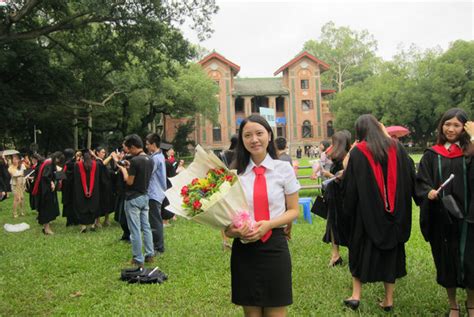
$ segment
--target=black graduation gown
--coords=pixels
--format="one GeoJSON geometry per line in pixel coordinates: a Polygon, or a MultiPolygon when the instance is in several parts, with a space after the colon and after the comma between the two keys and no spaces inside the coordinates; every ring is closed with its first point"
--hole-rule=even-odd
{"type": "Polygon", "coordinates": [[[8,168],[4,163],[0,164],[0,177],[2,181],[3,187],[1,191],[10,192],[11,192],[10,177],[11,179],[9,172],[8,173],[8,168]]]}
{"type": "MultiPolygon", "coordinates": [[[[336,245],[340,245],[347,246],[347,237],[344,236],[345,231],[342,227],[340,231],[339,228],[343,226],[340,222],[340,218],[343,211],[343,195],[342,184],[339,180],[335,180],[328,184],[324,192],[324,197],[328,207],[327,220],[326,227],[326,231],[323,237],[323,242],[331,243],[331,231],[336,245]]],[[[335,175],[339,171],[343,169],[342,161],[333,161],[333,165],[332,165],[330,170],[331,174],[335,175]]]]}
{"type": "Polygon", "coordinates": [[[79,223],[78,217],[75,210],[74,199],[74,167],[75,163],[73,159],[66,162],[66,178],[62,182],[62,195],[63,213],[63,217],[67,218],[66,226],[73,225],[78,225],[79,223]]]}
{"type": "MultiPolygon", "coordinates": [[[[89,225],[94,223],[96,218],[100,211],[100,190],[99,167],[98,165],[95,171],[94,186],[91,197],[86,197],[84,193],[79,167],[80,166],[76,163],[74,167],[74,192],[75,200],[74,204],[76,212],[78,216],[79,222],[82,225],[89,225]]],[[[89,189],[90,184],[91,170],[85,170],[87,188],[89,189]]]]}
{"type": "Polygon", "coordinates": [[[32,180],[28,180],[27,183],[26,189],[29,194],[29,202],[31,210],[35,210],[37,209],[37,205],[36,201],[38,197],[32,194],[37,175],[38,175],[40,168],[40,167],[43,162],[42,160],[35,165],[34,164],[33,168],[35,172],[32,175],[33,179],[32,180]]]}
{"type": "MultiPolygon", "coordinates": [[[[46,224],[54,220],[60,214],[59,205],[57,194],[58,182],[56,181],[54,176],[56,167],[54,164],[49,164],[44,167],[39,186],[38,190],[38,194],[35,196],[34,201],[36,208],[38,211],[38,221],[40,225],[46,224]],[[55,182],[55,189],[53,192],[51,189],[51,182],[55,182]]],[[[39,167],[38,172],[39,174],[39,167]]]]}
{"type": "Polygon", "coordinates": [[[431,149],[427,149],[421,159],[416,182],[416,194],[422,202],[420,208],[420,225],[423,236],[430,244],[437,273],[437,283],[446,288],[463,287],[474,289],[474,225],[450,216],[439,200],[432,201],[427,198],[428,192],[432,189],[436,189],[448,178],[451,173],[455,175],[454,179],[444,189],[444,195],[453,195],[458,205],[464,213],[466,212],[465,193],[469,194],[469,188],[465,189],[463,159],[466,163],[466,174],[472,168],[471,159],[462,157],[454,158],[447,158],[440,155],[441,161],[442,179],[440,179],[439,172],[438,154],[431,149]],[[466,234],[463,261],[461,261],[461,250],[460,246],[463,230],[466,234]]]}
{"type": "Polygon", "coordinates": [[[123,176],[119,169],[115,165],[113,168],[113,172],[111,180],[112,180],[112,190],[114,194],[114,209],[115,213],[114,216],[114,220],[120,223],[121,227],[123,231],[122,239],[129,240],[130,233],[127,222],[124,205],[125,201],[125,197],[126,185],[125,181],[123,180],[123,176]]]}
{"type": "MultiPolygon", "coordinates": [[[[381,282],[394,283],[396,279],[406,275],[405,258],[405,250],[404,245],[409,239],[411,230],[412,198],[414,191],[414,182],[415,176],[414,163],[401,145],[397,143],[397,182],[393,214],[385,211],[384,202],[380,194],[373,171],[365,155],[356,147],[350,153],[350,158],[344,177],[344,212],[341,222],[351,231],[343,233],[348,237],[349,265],[352,275],[362,282],[381,282]]],[[[386,184],[387,172],[387,162],[381,164],[386,184]]]]}
{"type": "MultiPolygon", "coordinates": [[[[169,178],[176,176],[176,171],[172,163],[167,160],[165,162],[167,181],[167,189],[168,189],[172,187],[172,183],[170,182],[169,178]]],[[[165,197],[162,204],[161,209],[162,220],[168,220],[174,217],[174,213],[171,212],[164,208],[169,205],[169,201],[167,197],[165,197]]]]}
{"type": "Polygon", "coordinates": [[[113,212],[114,208],[114,196],[112,190],[112,178],[111,174],[114,173],[105,166],[101,160],[97,160],[98,167],[100,171],[99,176],[100,174],[100,207],[98,217],[104,216],[106,214],[113,212]]]}

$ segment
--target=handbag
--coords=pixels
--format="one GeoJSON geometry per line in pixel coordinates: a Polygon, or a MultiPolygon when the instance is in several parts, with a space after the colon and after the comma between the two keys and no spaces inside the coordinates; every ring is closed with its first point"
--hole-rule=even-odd
{"type": "Polygon", "coordinates": [[[453,216],[458,219],[464,219],[464,216],[457,203],[453,196],[454,195],[446,195],[442,197],[441,201],[444,208],[453,216]]]}
{"type": "Polygon", "coordinates": [[[327,219],[328,208],[327,203],[324,197],[320,195],[316,197],[316,198],[311,209],[311,212],[319,216],[324,219],[327,219]]]}

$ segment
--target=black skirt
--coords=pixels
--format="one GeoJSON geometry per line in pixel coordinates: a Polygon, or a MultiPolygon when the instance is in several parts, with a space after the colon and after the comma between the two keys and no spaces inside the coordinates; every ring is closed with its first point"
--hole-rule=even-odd
{"type": "Polygon", "coordinates": [[[243,306],[276,307],[287,306],[292,304],[292,276],[291,259],[286,238],[282,228],[273,229],[272,235],[264,244],[260,241],[244,244],[238,239],[234,239],[231,258],[232,303],[243,306]]]}

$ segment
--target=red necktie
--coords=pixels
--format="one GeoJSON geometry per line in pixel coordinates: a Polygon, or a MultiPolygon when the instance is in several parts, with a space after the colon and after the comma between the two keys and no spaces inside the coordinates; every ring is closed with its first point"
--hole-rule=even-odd
{"type": "MultiPolygon", "coordinates": [[[[253,197],[254,213],[255,221],[266,220],[270,220],[270,215],[268,199],[267,191],[266,180],[264,173],[266,167],[260,166],[258,167],[254,167],[255,178],[254,185],[253,197]]],[[[265,243],[270,237],[272,233],[272,230],[269,230],[260,240],[265,243]]]]}

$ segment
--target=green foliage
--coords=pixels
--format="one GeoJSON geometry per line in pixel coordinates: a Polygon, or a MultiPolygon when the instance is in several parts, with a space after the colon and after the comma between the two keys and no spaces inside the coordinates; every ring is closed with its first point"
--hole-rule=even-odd
{"type": "Polygon", "coordinates": [[[329,64],[331,68],[322,77],[323,84],[329,86],[336,86],[339,92],[345,88],[363,80],[372,75],[378,60],[375,55],[377,47],[377,43],[373,36],[366,30],[358,32],[346,27],[336,27],[335,22],[329,22],[322,26],[320,40],[309,40],[304,45],[304,49],[315,56],[329,64]]]}
{"type": "Polygon", "coordinates": [[[474,84],[472,71],[474,64],[474,41],[455,41],[445,53],[435,50],[429,50],[422,52],[414,46],[407,51],[402,51],[393,61],[380,64],[376,74],[357,84],[337,94],[331,105],[336,115],[336,128],[353,130],[353,125],[358,116],[365,113],[372,113],[386,125],[402,125],[408,127],[411,132],[410,137],[413,141],[421,146],[426,146],[427,142],[434,141],[438,120],[445,111],[453,107],[461,107],[472,115],[474,109],[473,105],[474,84]]]}
{"type": "Polygon", "coordinates": [[[194,131],[194,120],[190,120],[184,124],[180,124],[177,128],[174,140],[172,142],[175,150],[178,154],[179,152],[179,157],[189,155],[189,152],[188,145],[196,145],[193,143],[195,142],[188,139],[189,135],[194,131]]]}
{"type": "MultiPolygon", "coordinates": [[[[218,10],[214,0],[196,1],[192,0],[165,2],[151,0],[139,1],[95,1],[85,0],[69,2],[27,0],[15,3],[11,2],[4,13],[5,20],[0,26],[0,72],[2,76],[0,80],[0,111],[9,117],[2,121],[0,128],[1,143],[13,143],[18,147],[27,147],[32,139],[33,124],[43,132],[39,140],[41,150],[50,151],[72,146],[72,120],[77,118],[79,131],[79,147],[85,146],[88,115],[93,117],[92,134],[93,144],[107,143],[131,132],[145,133],[157,114],[182,114],[188,106],[189,113],[202,112],[212,117],[212,111],[205,108],[211,102],[201,93],[197,93],[204,100],[194,101],[178,96],[180,85],[184,85],[184,89],[191,90],[186,79],[175,81],[178,74],[187,72],[187,63],[197,52],[176,28],[187,20],[202,39],[211,35],[210,18],[218,10]]],[[[202,85],[191,91],[196,93],[202,85]]]]}

